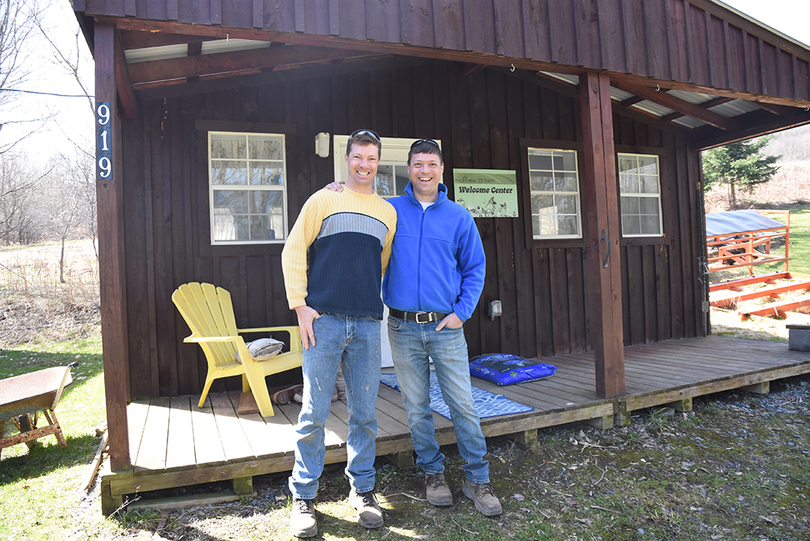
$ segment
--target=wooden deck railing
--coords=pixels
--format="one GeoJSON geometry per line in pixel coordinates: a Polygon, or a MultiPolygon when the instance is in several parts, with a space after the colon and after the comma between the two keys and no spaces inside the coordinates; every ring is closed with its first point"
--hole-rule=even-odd
{"type": "Polygon", "coordinates": [[[757,212],[779,213],[786,214],[786,224],[781,227],[727,234],[706,236],[707,243],[709,272],[747,267],[750,275],[753,275],[753,267],[757,265],[780,262],[784,261],[784,271],[788,272],[790,228],[790,211],[774,210],[761,211],[757,209],[757,212]],[[771,254],[772,241],[784,237],[784,256],[778,256],[771,254]],[[717,251],[716,255],[711,255],[714,247],[717,251]],[[722,264],[713,266],[712,264],[718,262],[722,264]]]}

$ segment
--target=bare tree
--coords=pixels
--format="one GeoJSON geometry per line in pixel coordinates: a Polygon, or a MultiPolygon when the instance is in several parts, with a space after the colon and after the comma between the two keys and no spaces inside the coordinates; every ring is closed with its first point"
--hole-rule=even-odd
{"type": "Polygon", "coordinates": [[[30,40],[37,27],[34,23],[39,17],[39,8],[36,0],[0,0],[0,111],[2,118],[0,129],[5,125],[18,124],[26,124],[26,129],[13,140],[0,142],[0,154],[10,151],[15,145],[42,127],[48,116],[42,117],[19,111],[16,103],[19,93],[27,91],[21,87],[30,80],[32,71],[31,64],[27,61],[30,50],[30,40]]]}
{"type": "Polygon", "coordinates": [[[23,154],[10,152],[0,154],[0,241],[8,243],[28,244],[37,240],[44,232],[42,225],[36,218],[37,213],[36,204],[36,193],[42,182],[50,173],[50,169],[41,170],[38,166],[31,164],[23,154]]]}

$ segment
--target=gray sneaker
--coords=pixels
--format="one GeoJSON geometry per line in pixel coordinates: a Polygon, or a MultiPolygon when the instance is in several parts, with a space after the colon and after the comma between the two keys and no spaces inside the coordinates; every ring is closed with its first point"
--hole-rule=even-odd
{"type": "Polygon", "coordinates": [[[313,500],[309,499],[303,499],[293,498],[292,511],[290,521],[290,529],[292,534],[296,537],[303,538],[307,538],[316,536],[318,532],[317,522],[313,500]]]}
{"type": "Polygon", "coordinates": [[[434,506],[440,507],[453,506],[453,500],[452,494],[447,484],[443,473],[425,474],[425,486],[427,501],[434,506]]]}
{"type": "Polygon", "coordinates": [[[375,529],[384,525],[383,514],[373,491],[358,493],[352,488],[349,497],[349,504],[356,509],[358,513],[358,523],[362,526],[368,529],[375,529]]]}
{"type": "Polygon", "coordinates": [[[489,483],[475,484],[466,480],[463,486],[463,494],[473,501],[477,510],[486,516],[496,516],[501,515],[503,511],[501,505],[489,483]]]}

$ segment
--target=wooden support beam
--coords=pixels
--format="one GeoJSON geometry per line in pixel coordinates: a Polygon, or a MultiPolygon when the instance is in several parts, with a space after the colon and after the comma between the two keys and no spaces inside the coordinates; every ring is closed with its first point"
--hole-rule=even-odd
{"type": "Polygon", "coordinates": [[[515,433],[511,435],[512,439],[519,445],[523,447],[527,447],[531,445],[536,442],[538,437],[538,433],[537,429],[529,429],[524,431],[515,433]]]}
{"type": "Polygon", "coordinates": [[[603,417],[594,418],[583,421],[584,423],[590,426],[599,430],[606,430],[614,427],[614,416],[605,416],[603,417]]]}
{"type": "Polygon", "coordinates": [[[621,261],[619,242],[621,238],[613,131],[613,120],[609,76],[603,73],[587,72],[580,77],[580,101],[583,124],[584,148],[583,209],[584,231],[587,236],[586,270],[588,277],[586,288],[592,316],[592,336],[596,367],[596,394],[603,398],[611,398],[625,394],[622,310],[621,261]]]}
{"type": "Polygon", "coordinates": [[[106,102],[110,103],[109,120],[111,127],[112,172],[110,178],[97,181],[98,231],[100,272],[100,290],[103,362],[106,403],[110,448],[110,467],[114,471],[131,469],[128,433],[127,405],[128,399],[128,360],[126,308],[126,288],[123,234],[123,180],[121,122],[116,104],[117,100],[116,67],[116,31],[113,25],[96,24],[94,34],[95,80],[96,103],[106,102]]]}
{"type": "Polygon", "coordinates": [[[124,118],[133,119],[140,117],[139,105],[134,92],[129,72],[120,37],[116,30],[114,47],[115,55],[115,73],[116,89],[124,118]]]}
{"type": "Polygon", "coordinates": [[[389,461],[396,466],[401,469],[407,469],[411,468],[415,466],[415,461],[413,455],[413,451],[406,451],[402,452],[392,453],[385,456],[389,461]]]}

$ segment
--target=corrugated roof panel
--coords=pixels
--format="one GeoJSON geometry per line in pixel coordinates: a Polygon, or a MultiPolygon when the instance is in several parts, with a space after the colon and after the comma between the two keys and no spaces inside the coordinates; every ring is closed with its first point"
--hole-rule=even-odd
{"type": "Polygon", "coordinates": [[[215,40],[203,42],[201,54],[212,54],[245,50],[257,49],[270,47],[271,43],[266,41],[262,41],[241,39],[229,39],[225,40],[215,40]]]}
{"type": "Polygon", "coordinates": [[[186,57],[188,49],[187,44],[176,44],[170,45],[125,50],[125,56],[128,63],[133,63],[186,57]]]}
{"type": "Polygon", "coordinates": [[[671,121],[674,123],[676,123],[692,129],[700,127],[707,124],[695,118],[687,116],[682,116],[671,121]]]}
{"type": "Polygon", "coordinates": [[[632,106],[643,111],[654,115],[660,117],[674,112],[673,110],[666,107],[650,101],[644,100],[632,106]]]}
{"type": "Polygon", "coordinates": [[[744,101],[746,100],[732,100],[732,101],[709,108],[712,111],[727,117],[733,117],[748,113],[760,109],[755,103],[744,101]]]}
{"type": "Polygon", "coordinates": [[[694,104],[699,104],[704,103],[718,97],[702,93],[696,92],[691,92],[679,90],[670,90],[666,92],[672,96],[688,102],[694,104]]]}

